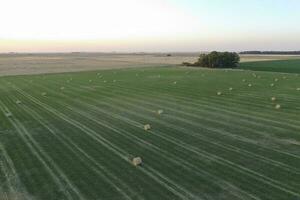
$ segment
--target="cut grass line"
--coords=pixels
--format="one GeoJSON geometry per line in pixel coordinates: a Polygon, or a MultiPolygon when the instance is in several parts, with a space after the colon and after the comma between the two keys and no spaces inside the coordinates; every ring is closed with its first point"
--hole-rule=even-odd
{"type": "MultiPolygon", "coordinates": [[[[283,170],[287,170],[285,168],[287,168],[287,165],[283,164],[279,162],[274,161],[272,162],[277,166],[285,167],[283,168],[283,170]]],[[[203,128],[213,132],[216,132],[220,134],[226,134],[224,133],[223,132],[216,129],[207,129],[207,127],[202,127],[204,126],[200,127],[203,128]]],[[[187,123],[191,125],[197,126],[197,124],[194,124],[188,121],[184,120],[185,123],[187,123]]],[[[267,161],[264,159],[266,157],[261,157],[263,162],[267,162],[271,161],[273,160],[270,159],[267,161]]],[[[81,101],[80,100],[79,105],[82,104],[82,105],[86,103],[83,102],[81,101]]],[[[172,117],[178,120],[181,120],[182,122],[183,119],[178,118],[174,117],[172,117]]],[[[109,99],[110,103],[111,102],[115,101],[113,99],[109,99]]],[[[187,132],[190,130],[183,129],[185,130],[181,130],[187,132]]],[[[129,112],[131,111],[125,110],[122,111],[129,112]]],[[[176,129],[180,129],[180,127],[176,127],[176,129]]],[[[293,170],[293,168],[289,168],[287,169],[293,170]]],[[[106,104],[106,106],[111,106],[108,104],[106,104]]],[[[235,134],[234,136],[231,137],[236,138],[235,134]]],[[[98,109],[93,107],[93,108],[90,109],[98,109]]],[[[229,134],[231,134],[227,132],[227,137],[228,135],[229,134]]],[[[237,150],[235,149],[236,152],[241,150],[237,150]]],[[[196,136],[194,133],[193,136],[196,136]]],[[[252,142],[255,143],[255,142],[256,141],[252,142]]],[[[106,114],[108,114],[107,112],[106,114]]],[[[220,145],[222,145],[221,143],[220,145]]],[[[297,173],[296,171],[295,173],[297,173]]],[[[123,97],[122,98],[123,100],[123,97]]],[[[175,131],[175,128],[174,129],[175,131]]]]}
{"type": "MultiPolygon", "coordinates": [[[[252,194],[247,193],[247,192],[242,190],[215,176],[202,170],[199,174],[198,170],[200,169],[196,166],[184,160],[177,157],[173,154],[168,153],[168,152],[163,150],[157,146],[139,138],[133,135],[129,132],[127,131],[119,130],[115,127],[111,127],[112,124],[109,125],[102,122],[101,122],[95,118],[94,118],[85,112],[82,111],[75,108],[72,108],[66,105],[72,112],[77,113],[88,119],[117,133],[131,140],[134,139],[134,142],[141,145],[141,147],[146,148],[150,151],[152,151],[158,155],[156,156],[163,156],[165,161],[167,161],[171,163],[173,162],[183,168],[195,173],[196,174],[201,177],[205,176],[209,176],[209,180],[210,179],[214,180],[214,183],[222,183],[217,185],[224,189],[224,185],[232,189],[234,188],[237,191],[254,199],[258,199],[258,197],[256,197],[252,194]]],[[[122,118],[118,118],[116,119],[125,121],[131,125],[136,127],[139,128],[143,126],[137,122],[133,121],[128,122],[128,120],[120,119],[122,118]]],[[[114,116],[111,114],[102,112],[105,114],[114,116]]]]}
{"type": "MultiPolygon", "coordinates": [[[[198,101],[203,98],[205,97],[199,94],[201,94],[202,93],[190,89],[190,88],[183,87],[181,88],[177,88],[177,90],[181,92],[179,93],[175,93],[172,95],[176,95],[176,99],[177,97],[181,98],[185,98],[186,103],[187,102],[192,102],[196,99],[198,101]],[[195,97],[193,98],[195,99],[188,98],[186,98],[191,96],[195,97]]],[[[160,91],[161,93],[162,91],[163,95],[168,95],[174,88],[165,86],[167,87],[162,88],[161,87],[159,91],[156,90],[158,89],[153,87],[147,86],[149,87],[144,87],[143,90],[147,91],[147,92],[155,94],[157,98],[157,94],[161,95],[160,91]],[[155,91],[157,92],[153,92],[154,91],[155,91]]],[[[264,102],[260,103],[252,104],[254,103],[249,104],[249,101],[238,100],[234,100],[233,105],[243,105],[260,106],[264,104],[264,102]]],[[[130,89],[130,85],[126,85],[126,87],[118,85],[113,85],[113,87],[118,87],[124,89],[122,90],[126,90],[131,89],[131,94],[138,93],[136,92],[142,89],[136,87],[131,87],[130,89]]],[[[220,100],[220,98],[215,95],[209,97],[210,99],[215,100],[220,100]]],[[[230,103],[228,101],[232,101],[232,97],[231,99],[227,99],[222,103],[230,103]]],[[[251,110],[247,109],[245,111],[248,115],[249,111],[251,114],[251,110]]],[[[270,115],[266,115],[268,118],[272,118],[275,116],[270,115]]],[[[214,106],[216,106],[223,105],[218,102],[219,103],[214,106]]],[[[264,112],[264,116],[267,113],[265,112],[264,112]]],[[[261,113],[254,113],[257,114],[263,114],[261,113]]],[[[112,85],[108,85],[109,88],[112,85]]],[[[174,96],[170,97],[174,99],[174,96]]],[[[210,103],[210,101],[209,101],[205,103],[210,103]]],[[[284,115],[288,113],[282,113],[284,115]]]]}
{"type": "MultiPolygon", "coordinates": [[[[199,111],[196,107],[204,107],[211,110],[212,110],[212,112],[218,111],[221,115],[222,117],[222,113],[226,113],[231,115],[234,114],[240,121],[241,117],[245,118],[244,120],[248,123],[256,123],[253,125],[259,125],[266,126],[266,122],[268,122],[273,123],[270,127],[271,128],[277,128],[281,130],[286,130],[283,128],[274,126],[274,123],[275,123],[286,128],[287,124],[289,128],[292,127],[296,130],[298,131],[300,129],[300,125],[295,125],[291,124],[291,120],[289,120],[289,123],[285,122],[282,122],[286,119],[282,119],[281,121],[277,121],[270,119],[275,116],[274,115],[270,116],[266,116],[258,117],[259,113],[255,113],[255,115],[249,115],[249,109],[247,110],[248,114],[242,114],[241,109],[235,111],[229,111],[231,110],[235,108],[230,106],[230,110],[229,110],[227,106],[226,109],[219,109],[223,102],[218,102],[213,104],[209,106],[206,105],[211,103],[208,103],[212,100],[210,99],[205,100],[207,101],[201,101],[201,103],[199,104],[194,104],[192,99],[185,99],[179,102],[182,103],[181,107],[184,108],[195,109],[199,111]],[[248,120],[252,118],[257,122],[252,122],[248,120]],[[188,101],[190,105],[185,105],[188,101]]],[[[161,94],[159,99],[156,98],[157,94],[151,95],[151,89],[146,89],[144,90],[138,90],[140,94],[138,98],[140,98],[144,96],[144,95],[151,96],[153,97],[152,101],[162,101],[160,100],[164,98],[161,94]]],[[[172,97],[168,97],[170,98],[165,100],[165,101],[171,104],[172,103],[171,98],[174,98],[172,97]]],[[[124,90],[128,90],[128,87],[121,87],[123,91],[124,90]]],[[[138,92],[130,91],[129,92],[133,95],[138,92]]],[[[78,87],[78,85],[74,85],[73,89],[78,87]]],[[[181,97],[177,98],[176,99],[177,103],[181,97]]],[[[111,87],[111,89],[115,89],[115,85],[114,87],[111,87]]],[[[84,92],[84,89],[79,91],[84,92]]],[[[200,101],[200,98],[196,100],[200,101]]],[[[293,121],[298,123],[300,123],[297,121],[293,121]]],[[[166,94],[163,96],[167,96],[166,94]]],[[[177,104],[172,104],[175,105],[177,104]]]]}
{"type": "Polygon", "coordinates": [[[144,199],[143,197],[135,193],[134,191],[127,187],[125,183],[114,175],[107,169],[90,156],[81,148],[76,144],[70,138],[66,136],[54,127],[50,127],[41,116],[33,110],[26,106],[24,106],[24,110],[46,129],[55,137],[59,140],[83,162],[85,163],[88,161],[94,166],[88,166],[94,171],[103,179],[109,184],[113,186],[116,190],[117,192],[121,193],[124,198],[127,199],[132,199],[131,196],[133,197],[137,197],[139,199],[144,199]],[[131,194],[127,194],[122,188],[126,188],[129,192],[131,194]],[[81,154],[86,159],[83,159],[78,155],[81,154]],[[117,185],[122,185],[120,186],[117,185]]]}
{"type": "MultiPolygon", "coordinates": [[[[227,136],[229,136],[233,138],[234,139],[238,139],[244,142],[249,142],[254,145],[259,145],[254,141],[250,140],[238,135],[227,132],[227,136]]],[[[288,155],[292,156],[296,158],[300,158],[294,154],[290,154],[290,153],[279,150],[267,148],[260,145],[259,144],[260,147],[275,151],[288,155]]],[[[248,128],[244,126],[239,126],[242,131],[245,128],[252,132],[259,134],[264,134],[264,132],[258,131],[257,132],[254,128],[253,130],[248,128]]],[[[162,104],[152,104],[148,102],[143,102],[143,104],[150,104],[157,107],[161,106],[162,104]]],[[[217,123],[221,123],[221,124],[226,125],[226,123],[222,123],[221,119],[220,121],[214,121],[210,120],[211,122],[217,123]]],[[[175,112],[180,112],[177,110],[171,108],[171,107],[167,108],[175,112]]],[[[124,96],[122,96],[122,99],[131,99],[124,96]]],[[[201,118],[200,120],[202,121],[204,119],[204,120],[208,120],[210,119],[207,119],[201,118]]],[[[153,102],[157,101],[155,100],[151,101],[153,102]]],[[[194,108],[194,110],[197,110],[197,108],[194,108]]],[[[238,123],[233,126],[237,126],[238,123]]],[[[214,114],[212,113],[206,113],[209,114],[214,114]]],[[[219,133],[224,133],[219,131],[219,133]]],[[[163,102],[161,103],[165,103],[167,102],[163,102]]],[[[139,100],[134,99],[137,101],[139,100]]],[[[215,130],[217,129],[212,128],[215,130]]],[[[188,115],[192,116],[189,114],[188,114],[188,115]]],[[[238,127],[235,128],[238,129],[238,127]]],[[[80,91],[79,89],[78,91],[80,91]]],[[[181,114],[183,114],[182,112],[181,114]]],[[[226,117],[225,115],[224,117],[226,117]]]]}
{"type": "MultiPolygon", "coordinates": [[[[283,185],[279,182],[263,175],[256,172],[254,172],[254,171],[239,165],[215,155],[214,155],[207,152],[204,153],[208,156],[205,158],[210,158],[210,160],[213,157],[217,158],[212,160],[217,162],[216,159],[220,160],[225,163],[230,164],[231,168],[239,171],[244,173],[245,175],[244,170],[250,174],[258,176],[256,177],[258,180],[264,180],[264,179],[274,187],[281,188],[282,190],[287,192],[290,189],[292,193],[293,188],[285,189],[286,186],[283,185]],[[258,178],[257,177],[261,177],[263,179],[258,178]],[[242,171],[243,169],[244,171],[242,171]]],[[[173,126],[174,130],[179,129],[181,128],[177,126],[173,126]]],[[[132,125],[137,124],[137,122],[133,121],[132,125]]],[[[140,124],[135,126],[139,127],[138,128],[143,126],[140,124]]],[[[300,198],[300,194],[299,194],[295,192],[294,194],[298,195],[300,198]]],[[[190,146],[191,145],[185,144],[183,145],[188,146],[190,146]]],[[[88,118],[89,117],[85,115],[83,115],[83,116],[88,118]]],[[[93,118],[89,118],[90,120],[93,120],[93,118]]],[[[153,133],[158,131],[151,131],[153,133]]],[[[93,109],[96,109],[96,107],[93,107],[93,109]]],[[[160,132],[159,134],[163,135],[161,134],[164,134],[160,132]]],[[[128,119],[123,120],[129,121],[128,119]]],[[[142,117],[140,114],[139,117],[142,117]]],[[[121,120],[121,116],[119,119],[121,120]]],[[[126,111],[129,112],[131,111],[126,111]]],[[[202,153],[204,152],[203,150],[202,153]]],[[[82,101],[81,103],[83,103],[82,101]]],[[[196,148],[195,146],[194,148],[196,148]]],[[[228,164],[227,166],[229,166],[228,164]]],[[[296,189],[295,190],[296,192],[296,189]]]]}
{"type": "Polygon", "coordinates": [[[0,143],[0,170],[4,173],[6,181],[0,183],[0,188],[5,188],[4,185],[7,185],[9,191],[4,192],[6,191],[4,189],[0,190],[0,197],[5,199],[26,200],[30,200],[29,196],[19,178],[15,168],[13,162],[2,144],[0,143]],[[4,198],[3,194],[4,195],[6,196],[4,198]]]}
{"type": "MultiPolygon", "coordinates": [[[[29,99],[33,102],[47,110],[63,120],[76,127],[84,132],[89,136],[96,140],[97,141],[102,145],[117,155],[122,159],[130,164],[131,164],[131,161],[127,158],[133,156],[118,147],[98,134],[93,130],[77,121],[72,119],[68,117],[64,114],[60,112],[48,105],[41,102],[37,99],[28,94],[19,88],[18,89],[15,85],[16,92],[17,91],[25,97],[29,99]]],[[[177,196],[183,199],[192,199],[197,198],[187,190],[183,188],[174,182],[168,179],[166,179],[162,176],[158,176],[159,172],[155,174],[149,172],[150,168],[148,166],[146,171],[146,168],[137,168],[147,175],[158,182],[160,184],[167,189],[177,196]]],[[[150,170],[154,171],[156,170],[152,169],[150,170]]]]}
{"type": "MultiPolygon", "coordinates": [[[[176,98],[176,102],[183,103],[179,106],[183,108],[188,107],[192,109],[199,107],[205,107],[218,112],[222,112],[235,115],[239,117],[243,117],[247,120],[253,118],[253,116],[261,122],[265,123],[270,122],[282,125],[290,124],[288,125],[298,130],[300,129],[299,121],[295,120],[291,120],[290,118],[282,118],[282,121],[272,120],[273,118],[279,119],[274,116],[274,114],[270,115],[266,114],[269,112],[254,112],[248,109],[244,109],[239,106],[239,109],[235,109],[235,105],[241,105],[245,104],[245,101],[236,101],[229,104],[229,100],[231,99],[226,99],[226,101],[222,98],[223,99],[212,97],[209,98],[202,96],[193,99],[177,95],[176,98]],[[225,103],[230,105],[224,105],[225,103]]],[[[127,91],[127,93],[134,96],[137,92],[141,96],[145,95],[153,97],[152,101],[153,100],[159,101],[163,99],[168,102],[172,102],[172,99],[174,99],[174,96],[170,96],[167,92],[160,94],[160,99],[156,98],[158,94],[151,91],[156,91],[149,88],[141,89],[125,87],[117,86],[121,89],[117,92],[123,91],[127,91]]],[[[116,85],[111,89],[115,89],[116,85]]],[[[265,102],[259,103],[264,104],[265,102]]],[[[258,104],[252,105],[257,106],[258,104]]],[[[188,90],[187,88],[183,90],[188,90]]],[[[273,110],[268,110],[273,112],[273,110]]],[[[285,113],[280,113],[283,114],[285,113]]]]}
{"type": "MultiPolygon", "coordinates": [[[[271,186],[296,196],[300,196],[297,192],[291,190],[294,190],[292,189],[286,189],[281,183],[274,180],[251,170],[247,168],[243,167],[239,165],[215,155],[210,154],[202,151],[201,153],[204,154],[208,154],[205,156],[209,159],[215,158],[213,160],[223,165],[225,162],[226,164],[226,166],[230,167],[233,169],[235,169],[240,172],[244,174],[248,174],[250,176],[267,184],[271,185],[271,186]]],[[[183,144],[186,145],[188,144],[183,144]]],[[[199,156],[199,151],[198,154],[199,156]]]]}
{"type": "MultiPolygon", "coordinates": [[[[55,164],[51,158],[45,153],[39,145],[30,134],[27,130],[18,119],[13,116],[9,118],[10,123],[11,123],[24,142],[29,148],[31,151],[38,159],[44,166],[45,168],[59,187],[64,193],[68,199],[74,199],[72,193],[76,194],[79,200],[80,199],[84,200],[85,198],[80,194],[78,190],[64,174],[55,164]],[[63,180],[63,181],[60,179],[50,167],[49,165],[52,165],[55,170],[63,180]],[[67,185],[67,189],[64,185],[64,181],[67,185]],[[47,161],[44,160],[46,159],[47,161]]],[[[0,110],[3,112],[7,111],[10,112],[8,108],[6,107],[2,101],[0,101],[0,110]]]]}
{"type": "MultiPolygon", "coordinates": [[[[266,127],[266,123],[262,124],[261,121],[265,120],[265,118],[259,118],[255,117],[254,120],[255,118],[257,122],[253,122],[249,121],[249,116],[248,114],[246,119],[246,115],[243,117],[245,117],[244,122],[251,123],[253,123],[253,125],[258,126],[266,127]]],[[[213,111],[217,111],[220,112],[220,111],[224,112],[228,112],[227,110],[213,110],[214,108],[216,106],[210,106],[207,108],[212,110],[210,113],[204,113],[207,114],[211,114],[215,115],[215,112],[213,111]]],[[[201,110],[197,108],[197,105],[196,105],[192,108],[193,107],[188,107],[189,110],[190,109],[198,111],[202,111],[203,113],[203,109],[201,109],[201,110]]],[[[277,128],[277,129],[282,131],[286,129],[279,127],[274,127],[274,123],[273,125],[269,125],[268,128],[277,128]]],[[[165,100],[169,102],[165,102],[161,101],[160,103],[166,103],[176,106],[176,104],[171,104],[173,103],[169,100],[165,100]]],[[[225,118],[229,116],[224,114],[220,113],[220,116],[222,116],[225,118]]],[[[161,100],[157,100],[153,97],[152,102],[160,101],[161,100]]],[[[236,121],[239,122],[237,121],[241,120],[241,115],[237,115],[238,119],[240,119],[236,121]]],[[[134,99],[141,98],[142,98],[143,95],[137,96],[138,97],[134,99]]],[[[299,130],[297,125],[295,128],[298,130],[299,130]]],[[[148,90],[147,92],[148,96],[149,96],[148,90]]],[[[286,125],[286,123],[285,123],[281,125],[286,125]]],[[[184,107],[182,108],[187,108],[187,107],[182,106],[184,107]]],[[[183,104],[185,103],[187,102],[183,102],[183,104]]],[[[238,114],[240,113],[236,113],[234,114],[238,114]]],[[[80,90],[81,92],[83,91],[81,90],[80,90]]],[[[232,114],[232,113],[233,112],[229,113],[232,114]]],[[[127,98],[129,97],[124,97],[127,98]]],[[[144,90],[143,92],[145,92],[144,90]]],[[[222,121],[221,119],[220,121],[222,121]]],[[[300,126],[299,127],[300,129],[300,126]]]]}
{"type": "MultiPolygon", "coordinates": [[[[47,153],[56,164],[87,199],[177,199],[218,199],[287,200],[300,198],[298,189],[300,185],[299,157],[300,129],[298,101],[300,93],[295,90],[300,86],[297,77],[286,75],[287,79],[283,79],[283,75],[267,73],[256,73],[259,79],[248,72],[239,72],[233,71],[225,75],[226,70],[193,70],[178,68],[163,68],[157,69],[110,71],[101,72],[101,80],[96,72],[88,72],[51,75],[8,77],[0,79],[0,99],[13,115],[7,116],[0,112],[0,130],[7,134],[0,137],[14,162],[22,181],[30,193],[46,199],[52,199],[46,195],[67,199],[45,167],[33,153],[27,143],[31,144],[62,182],[64,181],[56,170],[42,153],[47,153]],[[10,122],[16,118],[38,144],[37,148],[25,134],[26,142],[10,122]],[[142,167],[133,167],[131,163],[132,156],[140,156],[143,161],[142,167]],[[270,100],[274,95],[282,107],[277,111],[270,100]],[[143,124],[150,124],[152,129],[147,132],[143,130],[143,124]],[[276,78],[280,79],[272,89],[269,84],[274,82],[276,78]],[[222,91],[221,97],[216,95],[217,91],[222,91]],[[161,109],[164,113],[156,114],[161,109]],[[247,87],[250,82],[253,87],[247,87]],[[247,82],[242,83],[243,77],[247,82]]],[[[5,179],[0,167],[0,182],[5,179]]]]}

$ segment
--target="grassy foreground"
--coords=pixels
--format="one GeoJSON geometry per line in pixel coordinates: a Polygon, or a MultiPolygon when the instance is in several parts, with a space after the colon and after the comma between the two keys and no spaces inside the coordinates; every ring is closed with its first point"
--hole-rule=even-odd
{"type": "Polygon", "coordinates": [[[29,76],[0,77],[0,199],[155,199],[211,199],[300,200],[300,90],[300,78],[298,74],[287,74],[243,71],[175,68],[157,68],[133,69],[29,76]],[[143,160],[143,165],[135,168],[131,163],[131,159],[139,155],[143,160]],[[151,124],[151,130],[145,132],[143,124],[151,124]],[[156,112],[163,109],[161,116],[156,112]]]}

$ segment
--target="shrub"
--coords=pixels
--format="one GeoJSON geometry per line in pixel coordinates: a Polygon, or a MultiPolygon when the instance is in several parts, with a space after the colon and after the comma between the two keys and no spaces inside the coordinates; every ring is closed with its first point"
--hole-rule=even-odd
{"type": "Polygon", "coordinates": [[[194,66],[194,64],[187,62],[183,62],[182,65],[185,66],[194,66]]]}

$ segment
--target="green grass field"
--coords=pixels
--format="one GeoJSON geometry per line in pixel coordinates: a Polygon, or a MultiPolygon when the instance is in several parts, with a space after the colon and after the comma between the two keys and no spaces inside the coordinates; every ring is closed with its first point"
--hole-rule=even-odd
{"type": "Polygon", "coordinates": [[[300,200],[300,88],[300,74],[288,74],[234,70],[214,70],[171,67],[156,68],[109,70],[94,72],[66,73],[60,74],[4,77],[0,79],[0,199],[40,199],[45,200],[60,199],[103,199],[107,200],[128,199],[151,199],[155,200],[180,199],[221,199],[286,200],[300,200]],[[143,161],[142,166],[134,167],[130,160],[139,155],[143,161]],[[144,124],[151,124],[151,130],[144,131],[144,124]],[[163,109],[161,116],[156,112],[163,109]]]}
{"type": "Polygon", "coordinates": [[[244,69],[258,71],[267,71],[274,72],[293,73],[300,73],[300,60],[298,59],[290,59],[286,60],[282,60],[266,61],[261,61],[249,62],[241,63],[240,69],[244,69]]]}

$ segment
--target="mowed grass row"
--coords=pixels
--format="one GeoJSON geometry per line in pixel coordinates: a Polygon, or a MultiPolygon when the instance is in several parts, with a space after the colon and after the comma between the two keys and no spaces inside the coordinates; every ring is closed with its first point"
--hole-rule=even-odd
{"type": "Polygon", "coordinates": [[[215,70],[163,67],[157,68],[134,69],[28,76],[4,77],[0,79],[0,127],[0,165],[1,196],[9,198],[16,196],[22,199],[252,199],[299,199],[300,177],[300,103],[299,74],[291,74],[222,70],[215,70]],[[142,157],[143,165],[135,168],[131,163],[131,159],[136,156],[142,157]],[[143,129],[144,124],[151,124],[150,132],[143,129]],[[160,115],[156,114],[159,109],[165,111],[160,115]],[[280,105],[280,109],[276,109],[276,105],[280,105]]]}

